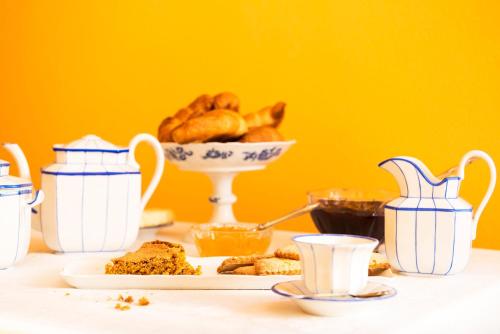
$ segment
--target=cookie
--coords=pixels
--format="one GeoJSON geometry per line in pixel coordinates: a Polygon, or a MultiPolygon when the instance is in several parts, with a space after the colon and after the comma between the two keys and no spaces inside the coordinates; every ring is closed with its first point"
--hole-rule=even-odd
{"type": "Polygon", "coordinates": [[[372,253],[371,259],[370,260],[369,269],[368,271],[370,276],[373,276],[380,275],[382,272],[391,268],[389,263],[387,259],[382,255],[378,253],[372,253]]]}
{"type": "Polygon", "coordinates": [[[217,269],[217,273],[230,273],[239,267],[250,266],[254,265],[255,262],[260,259],[271,257],[273,255],[253,255],[251,256],[242,256],[232,257],[225,260],[220,265],[217,269]]]}
{"type": "Polygon", "coordinates": [[[286,246],[284,246],[277,249],[274,253],[275,257],[287,259],[296,260],[300,260],[300,256],[299,251],[296,245],[292,244],[286,246]]]}
{"type": "Polygon", "coordinates": [[[249,266],[245,266],[237,268],[233,271],[230,273],[237,275],[256,275],[255,266],[253,265],[249,266]]]}
{"type": "Polygon", "coordinates": [[[273,257],[274,258],[268,258],[260,259],[255,262],[255,271],[256,275],[296,275],[301,274],[301,268],[300,261],[294,260],[277,258],[273,257]]]}

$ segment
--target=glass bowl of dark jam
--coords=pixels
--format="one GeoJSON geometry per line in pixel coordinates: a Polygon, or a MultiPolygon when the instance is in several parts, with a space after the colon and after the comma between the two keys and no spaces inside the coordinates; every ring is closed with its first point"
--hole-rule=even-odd
{"type": "Polygon", "coordinates": [[[381,245],[384,241],[384,204],[398,196],[385,190],[370,190],[342,189],[330,189],[308,192],[308,204],[320,203],[310,214],[316,227],[321,233],[334,234],[346,234],[372,237],[378,239],[381,245]]]}

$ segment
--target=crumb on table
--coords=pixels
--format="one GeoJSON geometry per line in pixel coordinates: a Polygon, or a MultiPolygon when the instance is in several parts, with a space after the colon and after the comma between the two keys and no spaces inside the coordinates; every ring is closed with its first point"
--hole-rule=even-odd
{"type": "Polygon", "coordinates": [[[115,307],[114,308],[121,311],[129,310],[130,308],[130,306],[128,305],[123,305],[119,303],[116,303],[115,307]]]}
{"type": "Polygon", "coordinates": [[[144,296],[142,297],[138,300],[138,305],[143,306],[149,305],[150,303],[150,301],[144,296]]]}

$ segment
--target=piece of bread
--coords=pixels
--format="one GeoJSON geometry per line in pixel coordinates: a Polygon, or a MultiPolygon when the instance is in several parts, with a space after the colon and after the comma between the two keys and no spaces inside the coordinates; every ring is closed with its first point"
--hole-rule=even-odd
{"type": "Polygon", "coordinates": [[[200,143],[215,140],[225,140],[242,137],[248,130],[246,123],[242,116],[235,111],[223,109],[219,109],[204,113],[200,116],[191,118],[175,129],[172,133],[172,139],[179,144],[191,143],[196,142],[200,143]]]}
{"type": "Polygon", "coordinates": [[[298,249],[296,245],[295,244],[291,244],[278,248],[274,253],[274,255],[279,258],[289,259],[294,260],[300,260],[300,254],[298,249]]]}
{"type": "Polygon", "coordinates": [[[269,106],[262,109],[258,111],[253,113],[247,114],[244,117],[247,124],[248,128],[251,128],[263,126],[267,126],[278,127],[284,117],[285,108],[286,104],[282,102],[278,102],[273,106],[269,106]]]}
{"type": "Polygon", "coordinates": [[[129,252],[122,256],[112,259],[110,263],[106,264],[105,269],[105,274],[123,274],[146,275],[201,275],[201,267],[193,268],[186,260],[184,249],[182,245],[163,241],[155,240],[157,241],[145,242],[136,252],[129,252]]]}
{"type": "Polygon", "coordinates": [[[276,128],[269,126],[262,126],[256,127],[250,129],[239,141],[247,143],[252,142],[264,142],[283,141],[284,139],[283,137],[276,128]]]}
{"type": "Polygon", "coordinates": [[[274,257],[270,258],[261,259],[257,260],[254,265],[256,275],[297,275],[301,274],[301,265],[300,261],[295,260],[283,259],[274,257]]]}
{"type": "Polygon", "coordinates": [[[234,94],[230,92],[224,92],[216,95],[213,99],[213,109],[226,109],[235,111],[239,111],[239,101],[238,97],[234,94]]]}

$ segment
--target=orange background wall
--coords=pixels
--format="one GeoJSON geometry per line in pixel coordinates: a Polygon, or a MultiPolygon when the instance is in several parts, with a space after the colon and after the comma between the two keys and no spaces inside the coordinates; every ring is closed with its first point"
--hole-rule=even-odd
{"type": "MultiPolygon", "coordinates": [[[[92,132],[114,143],[125,145],[134,134],[141,132],[156,133],[158,122],[200,94],[229,90],[240,94],[243,112],[249,112],[279,100],[287,101],[288,107],[282,133],[298,142],[284,157],[266,170],[243,174],[236,179],[235,192],[240,200],[234,210],[241,221],[260,221],[275,217],[306,202],[306,190],[335,186],[397,188],[391,176],[375,166],[383,159],[402,154],[420,157],[436,174],[454,165],[467,150],[477,148],[487,151],[500,163],[500,4],[495,1],[448,0],[444,1],[289,1],[267,0],[198,1],[4,1],[0,2],[0,140],[20,143],[28,156],[36,185],[39,181],[38,169],[53,160],[52,144],[68,142],[92,132]]],[[[169,164],[159,188],[149,207],[171,207],[180,220],[204,221],[209,218],[211,209],[206,199],[212,186],[204,175],[179,171],[169,164]]],[[[497,191],[482,217],[475,246],[500,249],[500,195],[497,191]]],[[[487,187],[487,169],[485,163],[477,163],[467,169],[461,195],[476,206],[487,187]]],[[[152,151],[141,147],[140,155],[146,179],[150,177],[153,164],[152,151]]],[[[284,228],[315,231],[308,216],[287,223],[284,228]]],[[[10,158],[5,151],[0,151],[1,158],[10,158]]]]}

